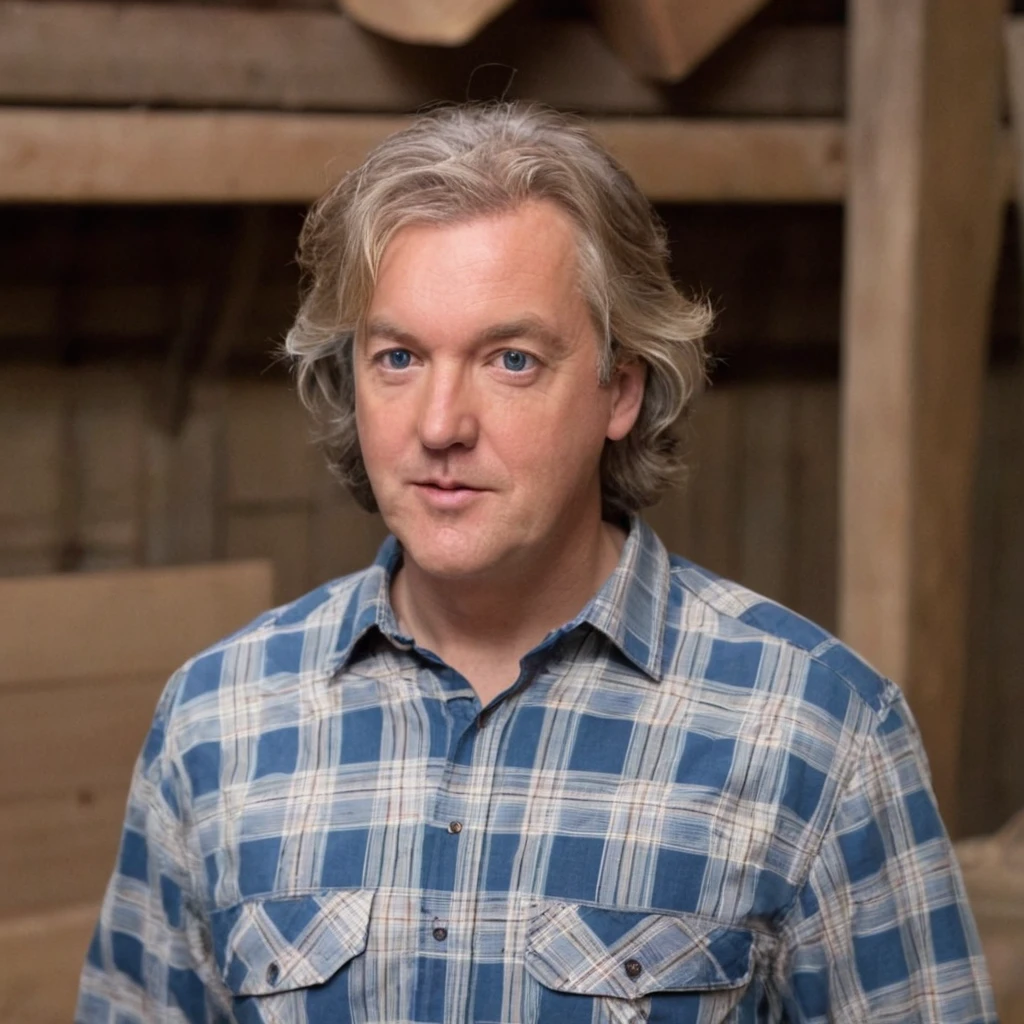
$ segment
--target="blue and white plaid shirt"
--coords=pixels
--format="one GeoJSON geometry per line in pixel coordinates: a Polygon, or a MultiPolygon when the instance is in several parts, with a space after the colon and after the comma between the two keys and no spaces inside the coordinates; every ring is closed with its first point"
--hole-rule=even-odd
{"type": "Polygon", "coordinates": [[[583,612],[523,658],[518,682],[484,710],[464,678],[400,632],[387,594],[400,549],[387,541],[375,565],[272,612],[190,661],[169,681],[134,775],[119,858],[84,969],[76,1020],[90,1024],[142,1022],[565,1022],[974,1022],[995,1020],[983,959],[950,845],[936,810],[917,732],[899,690],[818,627],[771,602],[667,553],[649,528],[634,519],[618,568],[583,612]]]}

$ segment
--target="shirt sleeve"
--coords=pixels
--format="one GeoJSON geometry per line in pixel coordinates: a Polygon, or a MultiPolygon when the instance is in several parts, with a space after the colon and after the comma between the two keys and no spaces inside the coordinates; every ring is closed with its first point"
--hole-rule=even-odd
{"type": "Polygon", "coordinates": [[[81,976],[75,1024],[214,1024],[231,1020],[231,1010],[211,955],[209,934],[197,900],[193,880],[197,873],[186,843],[182,785],[168,754],[168,723],[176,689],[173,677],[162,697],[132,777],[119,851],[81,976]]]}
{"type": "Polygon", "coordinates": [[[993,998],[975,925],[951,843],[939,817],[917,728],[901,695],[897,695],[880,718],[844,788],[828,830],[794,906],[783,925],[777,978],[788,1018],[795,1022],[882,1022],[956,1024],[996,1021],[993,998]]]}

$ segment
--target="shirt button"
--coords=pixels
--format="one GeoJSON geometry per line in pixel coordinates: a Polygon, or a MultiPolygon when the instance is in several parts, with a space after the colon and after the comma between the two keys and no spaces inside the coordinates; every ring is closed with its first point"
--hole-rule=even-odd
{"type": "Polygon", "coordinates": [[[279,967],[276,962],[272,962],[267,968],[265,977],[268,985],[275,986],[279,978],[279,967]]]}
{"type": "Polygon", "coordinates": [[[451,821],[448,826],[448,832],[451,834],[459,834],[462,830],[463,827],[461,822],[457,821],[451,821]]]}
{"type": "Polygon", "coordinates": [[[629,959],[624,964],[625,970],[628,976],[632,979],[637,978],[642,972],[643,968],[641,963],[635,959],[629,959]]]}
{"type": "Polygon", "coordinates": [[[443,941],[447,938],[448,932],[447,928],[441,926],[433,929],[433,936],[435,940],[439,942],[443,941]]]}

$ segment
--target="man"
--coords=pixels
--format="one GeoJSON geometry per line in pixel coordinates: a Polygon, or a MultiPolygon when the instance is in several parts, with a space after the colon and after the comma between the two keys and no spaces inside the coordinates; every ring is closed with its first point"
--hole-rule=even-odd
{"type": "Polygon", "coordinates": [[[936,812],[917,733],[899,691],[829,635],[779,606],[667,553],[636,512],[657,498],[679,466],[671,430],[699,382],[708,312],[677,294],[667,273],[665,239],[638,189],[578,123],[551,112],[505,105],[437,110],[386,141],[311,212],[301,245],[309,286],[289,343],[303,397],[319,414],[332,467],[365,507],[379,510],[393,534],[372,567],[274,611],[186,664],[169,682],[134,776],[120,856],[83,974],[79,1021],[446,1022],[990,1021],[995,1018],[977,938],[948,840],[936,812]]]}

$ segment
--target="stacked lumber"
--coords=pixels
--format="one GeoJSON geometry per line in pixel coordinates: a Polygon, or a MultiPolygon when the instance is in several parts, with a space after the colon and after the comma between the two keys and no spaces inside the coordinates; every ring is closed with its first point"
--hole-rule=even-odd
{"type": "Polygon", "coordinates": [[[197,567],[65,575],[0,580],[0,605],[5,611],[0,633],[0,836],[0,990],[0,1020],[29,1024],[53,1024],[71,1019],[80,968],[105,885],[114,865],[130,776],[160,693],[169,675],[187,658],[248,621],[271,604],[272,576],[267,562],[250,562],[197,567]]]}

